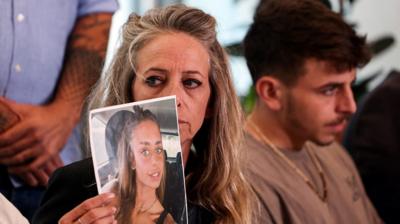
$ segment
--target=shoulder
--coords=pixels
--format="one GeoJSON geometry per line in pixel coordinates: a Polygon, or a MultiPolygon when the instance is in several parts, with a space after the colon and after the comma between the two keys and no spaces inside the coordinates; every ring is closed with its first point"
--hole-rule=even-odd
{"type": "MultiPolygon", "coordinates": [[[[388,133],[382,129],[387,129],[396,130],[399,123],[398,119],[394,119],[400,111],[400,106],[397,102],[400,95],[400,73],[396,72],[392,72],[383,83],[382,83],[371,92],[366,95],[361,101],[358,109],[350,124],[352,128],[348,134],[356,136],[360,134],[360,131],[369,135],[373,133],[386,139],[386,136],[380,136],[388,133]]],[[[362,136],[367,142],[369,139],[362,136]]]]}
{"type": "Polygon", "coordinates": [[[215,221],[215,217],[214,214],[205,208],[199,205],[194,204],[190,202],[188,202],[188,223],[194,223],[192,224],[201,223],[212,223],[215,221]]]}
{"type": "Polygon", "coordinates": [[[259,161],[264,161],[263,165],[268,165],[264,163],[270,160],[275,160],[272,157],[274,156],[269,147],[255,139],[252,135],[246,132],[244,135],[243,141],[240,146],[240,151],[242,154],[242,158],[244,162],[248,165],[254,164],[259,161]]]}
{"type": "Polygon", "coordinates": [[[243,161],[244,176],[251,187],[253,192],[253,215],[256,223],[273,223],[277,220],[282,220],[280,217],[281,213],[285,208],[284,198],[286,194],[285,188],[291,185],[291,176],[287,174],[286,168],[282,166],[281,159],[276,156],[272,151],[272,149],[253,138],[249,133],[245,133],[244,140],[240,151],[244,154],[241,158],[243,161]]]}
{"type": "Polygon", "coordinates": [[[279,185],[284,182],[283,179],[285,179],[285,170],[283,167],[281,160],[273,151],[270,147],[260,142],[254,138],[249,133],[245,133],[244,141],[242,143],[240,151],[242,154],[240,158],[241,159],[245,177],[252,186],[254,188],[258,188],[263,191],[266,189],[271,187],[273,189],[275,185],[279,185]]]}
{"type": "Polygon", "coordinates": [[[95,180],[94,171],[91,158],[89,158],[58,169],[54,173],[50,179],[48,186],[43,197],[39,208],[34,217],[33,223],[57,223],[60,218],[66,213],[85,200],[96,195],[97,195],[96,181],[95,180]]]}
{"type": "Polygon", "coordinates": [[[93,165],[92,158],[81,160],[60,168],[56,170],[49,180],[49,188],[59,186],[59,187],[63,186],[64,188],[67,186],[72,187],[83,186],[87,186],[91,185],[96,184],[93,165]]]}
{"type": "Polygon", "coordinates": [[[330,169],[337,170],[347,171],[353,173],[358,173],[358,172],[355,165],[353,160],[349,154],[344,148],[342,145],[337,142],[334,142],[329,145],[325,146],[319,146],[311,142],[307,142],[307,143],[319,159],[320,160],[322,165],[330,169]]]}
{"type": "Polygon", "coordinates": [[[9,202],[0,192],[0,208],[1,206],[0,213],[0,222],[3,223],[11,223],[26,224],[30,223],[27,220],[14,205],[9,202]]]}
{"type": "Polygon", "coordinates": [[[175,224],[176,223],[171,214],[168,213],[165,218],[164,220],[164,224],[175,224]]]}
{"type": "Polygon", "coordinates": [[[378,86],[367,95],[361,102],[359,111],[368,110],[366,111],[373,110],[380,110],[385,111],[389,105],[391,109],[397,108],[395,103],[400,94],[400,72],[395,72],[390,73],[388,77],[378,86]]]}
{"type": "Polygon", "coordinates": [[[321,146],[316,144],[312,142],[308,142],[306,143],[308,148],[314,152],[321,160],[330,158],[342,160],[346,161],[351,160],[350,156],[341,144],[335,141],[330,144],[325,146],[321,146]]]}
{"type": "MultiPolygon", "coordinates": [[[[160,203],[161,212],[159,213],[160,215],[157,221],[157,224],[159,223],[166,224],[173,224],[177,223],[174,219],[172,215],[165,209],[163,208],[161,204],[160,203]]],[[[153,213],[150,211],[149,211],[149,212],[153,213]]]]}
{"type": "MultiPolygon", "coordinates": [[[[264,179],[263,177],[270,176],[275,176],[277,171],[279,172],[280,164],[275,155],[270,148],[253,138],[249,133],[245,133],[244,140],[240,147],[241,156],[240,158],[243,169],[247,179],[252,183],[257,182],[259,178],[264,179]]],[[[261,181],[264,183],[266,181],[261,181]]]]}
{"type": "Polygon", "coordinates": [[[400,86],[400,72],[395,70],[394,70],[389,73],[389,74],[383,82],[377,89],[380,87],[383,88],[390,88],[399,90],[400,86]]]}
{"type": "Polygon", "coordinates": [[[67,176],[70,174],[74,174],[79,173],[80,175],[84,175],[84,177],[92,176],[91,174],[95,175],[93,174],[94,170],[93,165],[92,158],[88,158],[70,164],[66,166],[59,168],[56,172],[58,175],[67,176]]]}
{"type": "MultiPolygon", "coordinates": [[[[366,96],[362,99],[356,113],[352,118],[345,133],[344,143],[357,161],[362,157],[366,156],[370,157],[378,154],[387,156],[397,151],[400,143],[398,136],[400,129],[400,119],[398,119],[398,115],[400,112],[400,106],[397,102],[400,97],[400,73],[392,72],[386,79],[386,80],[366,96]]],[[[377,162],[378,160],[368,162],[377,162]]]]}
{"type": "Polygon", "coordinates": [[[118,9],[118,5],[117,0],[79,0],[79,13],[78,11],[79,16],[80,16],[93,13],[104,12],[108,12],[112,13],[118,9]]]}

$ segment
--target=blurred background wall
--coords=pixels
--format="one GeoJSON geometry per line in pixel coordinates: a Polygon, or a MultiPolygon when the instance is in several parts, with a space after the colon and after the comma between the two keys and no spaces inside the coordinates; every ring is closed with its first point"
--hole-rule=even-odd
{"type": "MultiPolygon", "coordinates": [[[[254,94],[251,93],[250,87],[252,83],[241,50],[240,44],[249,26],[252,21],[252,17],[259,0],[145,0],[119,0],[120,8],[114,16],[106,64],[107,65],[118,44],[118,38],[122,24],[124,23],[131,12],[142,14],[149,9],[153,7],[162,6],[174,3],[182,3],[202,9],[216,18],[218,23],[218,39],[229,52],[235,87],[246,109],[250,108],[254,101],[254,94]]],[[[400,40],[400,0],[395,0],[320,0],[334,11],[340,13],[350,23],[354,25],[357,31],[361,34],[367,35],[367,39],[375,53],[371,62],[364,68],[359,71],[355,89],[357,100],[368,91],[372,89],[384,79],[390,70],[396,68],[400,71],[400,50],[398,40],[400,40]]]]}

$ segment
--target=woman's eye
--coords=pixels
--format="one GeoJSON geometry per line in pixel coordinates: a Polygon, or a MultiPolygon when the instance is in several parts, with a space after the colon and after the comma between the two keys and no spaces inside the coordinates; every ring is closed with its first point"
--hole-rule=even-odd
{"type": "Polygon", "coordinates": [[[150,154],[149,150],[145,149],[147,150],[144,150],[141,152],[143,156],[148,157],[150,154]]]}
{"type": "Polygon", "coordinates": [[[163,151],[163,149],[161,148],[156,148],[156,150],[155,150],[157,154],[161,154],[163,151]]]}
{"type": "Polygon", "coordinates": [[[183,81],[184,86],[190,89],[192,89],[200,86],[202,83],[201,81],[194,79],[188,79],[183,81]]]}
{"type": "Polygon", "coordinates": [[[161,77],[157,76],[150,76],[145,79],[146,84],[152,87],[154,87],[160,85],[163,81],[163,79],[161,77]]]}

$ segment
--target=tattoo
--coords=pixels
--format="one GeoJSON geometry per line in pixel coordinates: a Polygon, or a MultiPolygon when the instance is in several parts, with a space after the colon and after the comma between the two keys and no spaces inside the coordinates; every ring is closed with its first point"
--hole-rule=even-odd
{"type": "Polygon", "coordinates": [[[15,124],[20,120],[19,116],[10,108],[5,104],[0,101],[0,133],[6,130],[15,124]]]}
{"type": "Polygon", "coordinates": [[[111,22],[111,13],[100,13],[98,14],[89,15],[78,19],[74,28],[70,36],[61,77],[59,83],[55,100],[62,100],[68,102],[79,113],[83,104],[83,102],[90,89],[100,76],[102,65],[104,59],[108,41],[109,30],[111,22]]]}
{"type": "Polygon", "coordinates": [[[100,76],[102,65],[103,58],[99,54],[98,52],[90,51],[86,49],[78,48],[67,52],[66,56],[67,58],[65,62],[67,66],[65,66],[63,72],[63,76],[58,89],[58,97],[63,100],[66,100],[74,104],[79,103],[86,97],[90,88],[97,80],[100,76]]]}
{"type": "Polygon", "coordinates": [[[111,14],[107,13],[100,13],[86,16],[81,18],[77,20],[77,24],[70,37],[71,48],[73,49],[80,48],[90,50],[98,53],[104,58],[107,46],[110,26],[111,22],[111,14]]]}

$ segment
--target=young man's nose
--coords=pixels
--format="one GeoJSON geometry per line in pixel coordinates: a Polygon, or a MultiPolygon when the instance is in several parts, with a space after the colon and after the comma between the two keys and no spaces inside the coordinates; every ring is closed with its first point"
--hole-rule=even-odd
{"type": "Polygon", "coordinates": [[[343,93],[340,97],[337,107],[338,107],[338,111],[344,113],[349,114],[354,114],[357,108],[356,103],[354,99],[353,93],[350,87],[349,87],[344,90],[343,89],[343,93]]]}

